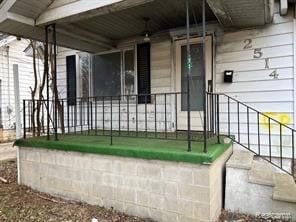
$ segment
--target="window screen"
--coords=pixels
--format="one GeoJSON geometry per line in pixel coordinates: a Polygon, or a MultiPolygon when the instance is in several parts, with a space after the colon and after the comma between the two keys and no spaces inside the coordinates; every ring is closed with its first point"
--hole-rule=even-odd
{"type": "Polygon", "coordinates": [[[68,104],[71,105],[75,105],[76,103],[76,57],[75,55],[71,55],[66,57],[66,61],[67,77],[67,92],[68,104]]]}

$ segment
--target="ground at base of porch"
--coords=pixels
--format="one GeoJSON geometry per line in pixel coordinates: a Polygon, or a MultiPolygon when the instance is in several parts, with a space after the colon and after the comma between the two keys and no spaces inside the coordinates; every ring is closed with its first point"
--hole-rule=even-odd
{"type": "MultiPolygon", "coordinates": [[[[10,161],[0,161],[0,176],[8,180],[7,184],[0,181],[0,221],[6,222],[15,221],[29,222],[34,221],[80,221],[87,221],[89,222],[94,218],[101,222],[153,222],[149,219],[143,219],[118,212],[112,209],[108,209],[100,207],[61,199],[42,193],[33,190],[25,186],[21,186],[17,184],[17,168],[15,159],[10,161]]],[[[221,215],[218,222],[224,222],[236,220],[242,222],[250,222],[263,221],[262,218],[235,212],[222,211],[221,215]]],[[[270,222],[275,222],[279,220],[270,218],[270,222]]]]}
{"type": "MultiPolygon", "coordinates": [[[[67,151],[74,151],[78,152],[127,157],[155,160],[160,160],[193,163],[199,164],[206,163],[210,163],[214,161],[226,150],[230,147],[231,143],[223,143],[219,144],[212,141],[208,143],[207,153],[204,152],[204,143],[195,141],[192,142],[192,152],[187,152],[187,141],[175,140],[166,140],[147,138],[113,137],[113,145],[110,145],[110,136],[97,136],[77,135],[73,135],[59,135],[58,140],[56,142],[52,136],[50,141],[45,138],[47,137],[39,137],[17,140],[14,145],[26,147],[53,149],[67,151]]],[[[220,141],[225,141],[222,137],[220,141]]]]}

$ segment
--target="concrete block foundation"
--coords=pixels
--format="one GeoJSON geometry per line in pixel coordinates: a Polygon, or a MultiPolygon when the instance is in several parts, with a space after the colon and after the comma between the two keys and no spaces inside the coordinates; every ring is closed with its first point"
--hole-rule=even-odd
{"type": "Polygon", "coordinates": [[[36,148],[31,148],[19,147],[19,169],[20,183],[42,192],[68,199],[76,200],[95,205],[103,206],[108,208],[113,207],[119,211],[144,218],[150,218],[157,221],[169,222],[200,221],[216,221],[221,211],[222,205],[223,177],[225,164],[232,153],[231,147],[213,163],[209,165],[190,164],[164,161],[158,161],[89,154],[84,154],[76,152],[68,152],[36,148]]]}

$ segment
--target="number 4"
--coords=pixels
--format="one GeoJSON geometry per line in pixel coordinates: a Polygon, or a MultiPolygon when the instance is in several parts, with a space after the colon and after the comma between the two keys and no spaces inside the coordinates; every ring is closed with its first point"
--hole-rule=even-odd
{"type": "Polygon", "coordinates": [[[278,75],[277,70],[274,70],[269,76],[274,78],[272,79],[278,79],[279,73],[278,75]]]}

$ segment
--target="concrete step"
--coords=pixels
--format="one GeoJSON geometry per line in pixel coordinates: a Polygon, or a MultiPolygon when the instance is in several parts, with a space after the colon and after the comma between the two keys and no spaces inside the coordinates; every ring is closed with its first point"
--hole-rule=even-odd
{"type": "Polygon", "coordinates": [[[274,186],[275,183],[274,178],[274,171],[272,165],[267,162],[263,160],[253,160],[251,169],[249,170],[248,175],[248,180],[250,183],[269,186],[274,186]]]}
{"type": "Polygon", "coordinates": [[[248,151],[247,151],[238,150],[234,151],[231,157],[228,161],[226,165],[227,167],[232,168],[244,169],[248,170],[251,169],[253,160],[253,153],[252,153],[248,151]]]}
{"type": "Polygon", "coordinates": [[[273,200],[288,202],[292,203],[296,203],[296,185],[292,176],[285,174],[279,173],[275,173],[274,177],[275,185],[273,189],[273,194],[272,196],[273,200]]]}

